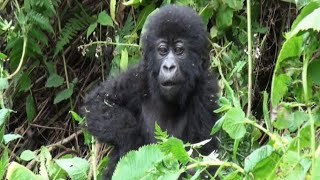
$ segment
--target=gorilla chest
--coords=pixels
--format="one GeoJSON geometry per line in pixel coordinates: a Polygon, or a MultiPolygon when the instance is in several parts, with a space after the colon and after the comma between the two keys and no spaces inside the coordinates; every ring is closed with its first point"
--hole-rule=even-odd
{"type": "Polygon", "coordinates": [[[141,118],[143,123],[142,130],[147,142],[148,143],[155,142],[154,134],[155,126],[155,122],[157,122],[161,128],[163,130],[167,130],[168,134],[174,136],[183,140],[187,140],[185,135],[187,130],[187,118],[186,113],[181,113],[175,112],[174,107],[171,107],[173,108],[162,106],[151,102],[147,102],[142,105],[142,107],[141,118]]]}

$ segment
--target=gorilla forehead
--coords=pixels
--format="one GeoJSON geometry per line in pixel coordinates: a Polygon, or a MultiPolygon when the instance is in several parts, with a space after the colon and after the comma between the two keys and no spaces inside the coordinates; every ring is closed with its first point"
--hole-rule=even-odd
{"type": "Polygon", "coordinates": [[[197,14],[192,8],[184,6],[174,5],[169,5],[159,9],[158,12],[150,16],[146,28],[147,31],[143,34],[144,43],[148,43],[148,39],[152,41],[155,39],[163,38],[169,40],[175,40],[180,38],[185,39],[193,43],[202,42],[207,42],[203,38],[207,38],[207,34],[202,21],[201,17],[197,15],[197,14]]]}

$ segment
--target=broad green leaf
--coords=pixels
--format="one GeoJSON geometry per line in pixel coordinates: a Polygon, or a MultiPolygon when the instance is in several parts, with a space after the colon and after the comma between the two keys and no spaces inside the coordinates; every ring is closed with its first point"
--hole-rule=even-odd
{"type": "Polygon", "coordinates": [[[20,158],[25,161],[29,161],[35,159],[37,157],[35,152],[29,150],[25,150],[21,153],[20,158]]]}
{"type": "Polygon", "coordinates": [[[320,157],[317,157],[315,160],[315,165],[314,169],[315,169],[317,170],[313,172],[312,176],[312,180],[316,180],[320,179],[320,170],[319,172],[320,166],[320,157]]]}
{"type": "Polygon", "coordinates": [[[110,0],[110,13],[111,17],[116,24],[117,24],[116,17],[115,19],[116,7],[116,0],[110,0]]]}
{"type": "Polygon", "coordinates": [[[277,115],[276,120],[272,122],[273,126],[278,129],[280,130],[285,129],[290,127],[290,126],[293,122],[293,117],[291,109],[288,109],[284,107],[280,106],[277,110],[277,115]]]}
{"type": "Polygon", "coordinates": [[[215,124],[212,129],[210,135],[213,135],[218,132],[221,128],[224,122],[225,118],[226,115],[225,115],[223,116],[219,119],[219,120],[215,122],[215,124]]]}
{"type": "Polygon", "coordinates": [[[233,14],[233,10],[231,8],[223,6],[224,7],[219,8],[219,10],[216,17],[216,25],[219,30],[222,30],[232,25],[233,14]]]}
{"type": "Polygon", "coordinates": [[[126,48],[122,50],[121,53],[120,68],[121,71],[125,71],[127,69],[128,65],[128,52],[126,48]]]}
{"type": "Polygon", "coordinates": [[[277,166],[277,164],[280,159],[280,157],[274,150],[271,145],[266,145],[257,149],[250,154],[250,155],[245,158],[244,170],[248,173],[250,172],[254,175],[254,179],[274,179],[275,173],[277,166]]]}
{"type": "Polygon", "coordinates": [[[95,22],[91,24],[90,25],[87,30],[86,37],[87,38],[93,33],[97,26],[97,22],[95,22]]]}
{"type": "Polygon", "coordinates": [[[142,29],[143,26],[149,14],[154,11],[156,7],[154,3],[151,3],[151,4],[147,6],[140,12],[137,20],[136,27],[134,31],[135,32],[141,29],[142,29]]]}
{"type": "Polygon", "coordinates": [[[184,146],[183,142],[179,139],[172,137],[166,141],[162,143],[160,147],[163,153],[164,151],[167,155],[168,154],[172,153],[174,157],[178,160],[183,164],[185,165],[189,160],[189,156],[186,151],[184,147],[184,146]]]}
{"type": "Polygon", "coordinates": [[[244,0],[223,0],[223,2],[224,2],[231,8],[235,10],[240,10],[242,9],[244,4],[244,0]]]}
{"type": "Polygon", "coordinates": [[[312,61],[308,66],[308,77],[311,79],[312,83],[313,83],[320,86],[320,59],[319,59],[312,61]]]}
{"type": "Polygon", "coordinates": [[[105,12],[107,11],[103,11],[99,13],[97,22],[101,24],[102,25],[109,26],[113,26],[113,22],[111,17],[105,12]]]}
{"type": "Polygon", "coordinates": [[[28,89],[29,91],[29,89],[31,85],[31,81],[27,72],[24,72],[19,81],[20,82],[19,91],[20,93],[21,91],[26,92],[28,89]]]}
{"type": "Polygon", "coordinates": [[[161,151],[158,145],[157,145],[151,144],[153,145],[147,145],[140,148],[139,150],[135,151],[131,151],[121,159],[118,163],[115,171],[112,178],[114,180],[122,180],[143,179],[147,179],[147,177],[152,178],[151,174],[151,170],[155,168],[155,165],[163,160],[165,156],[164,155],[161,151]]]}
{"type": "MultiPolygon", "coordinates": [[[[205,8],[201,10],[199,15],[201,16],[203,21],[205,25],[207,25],[209,21],[212,16],[214,11],[213,7],[206,6],[205,8]]],[[[210,34],[211,36],[211,33],[210,34]]]]}
{"type": "Polygon", "coordinates": [[[128,0],[130,1],[125,1],[122,3],[126,6],[132,5],[139,4],[143,1],[141,0],[128,0]]]}
{"type": "Polygon", "coordinates": [[[281,100],[286,93],[287,93],[289,84],[291,83],[291,77],[290,77],[285,74],[282,74],[274,76],[272,88],[271,101],[272,107],[275,107],[281,100]]]}
{"type": "Polygon", "coordinates": [[[2,126],[8,117],[11,111],[11,110],[4,108],[5,109],[1,109],[0,112],[0,128],[2,126]]]}
{"type": "Polygon", "coordinates": [[[6,177],[6,179],[11,180],[41,180],[41,177],[34,174],[34,173],[24,166],[21,165],[15,162],[13,162],[9,165],[6,177]]]}
{"type": "Polygon", "coordinates": [[[89,170],[89,164],[87,160],[76,157],[72,158],[66,159],[59,159],[54,161],[61,167],[61,168],[67,172],[71,179],[78,180],[83,180],[87,179],[87,174],[89,170]]]}
{"type": "Polygon", "coordinates": [[[58,93],[56,95],[54,99],[54,104],[56,104],[66,99],[70,98],[73,93],[73,91],[74,85],[72,84],[70,84],[70,88],[68,89],[64,89],[66,90],[61,91],[58,93]]]}
{"type": "Polygon", "coordinates": [[[30,93],[26,99],[26,108],[27,118],[30,123],[36,115],[36,109],[34,100],[32,95],[30,93]]]}
{"type": "Polygon", "coordinates": [[[299,32],[304,30],[308,30],[310,29],[319,32],[320,30],[320,25],[319,21],[320,13],[320,8],[318,8],[306,16],[297,24],[295,28],[290,31],[290,32],[286,34],[287,39],[291,38],[299,32]]]}
{"type": "Polygon", "coordinates": [[[281,162],[279,165],[279,169],[277,175],[280,179],[306,179],[306,173],[308,170],[311,164],[311,162],[309,159],[309,163],[305,161],[302,161],[302,156],[300,156],[300,154],[294,151],[287,151],[283,156],[282,154],[281,162]],[[300,164],[303,162],[304,162],[304,164],[300,164]],[[305,167],[306,169],[306,170],[304,169],[305,167]]]}
{"type": "Polygon", "coordinates": [[[4,148],[1,154],[0,163],[0,177],[4,178],[5,173],[7,168],[8,162],[9,164],[9,160],[8,149],[6,148],[4,148]]]}
{"type": "Polygon", "coordinates": [[[44,86],[49,87],[58,87],[62,85],[64,81],[64,78],[55,73],[54,73],[52,74],[51,74],[47,80],[46,85],[44,86]]]}
{"type": "Polygon", "coordinates": [[[293,132],[297,130],[299,126],[300,127],[304,122],[306,122],[309,118],[308,114],[302,111],[297,111],[292,114],[293,118],[293,120],[290,125],[289,128],[290,132],[293,132]]]}
{"type": "Polygon", "coordinates": [[[7,57],[8,56],[0,52],[0,60],[5,60],[7,57]]]}
{"type": "Polygon", "coordinates": [[[240,139],[245,135],[246,131],[245,124],[244,126],[245,120],[245,114],[242,109],[238,108],[231,108],[225,115],[224,122],[222,128],[228,133],[231,138],[236,139],[240,139]]]}
{"type": "Polygon", "coordinates": [[[306,147],[310,147],[311,143],[310,134],[310,124],[308,123],[302,127],[297,135],[290,143],[288,147],[288,149],[289,149],[293,151],[299,151],[304,148],[306,147]]]}
{"type": "Polygon", "coordinates": [[[9,86],[9,84],[7,78],[0,78],[0,90],[3,90],[8,88],[9,86]]]}
{"type": "Polygon", "coordinates": [[[7,144],[12,141],[17,139],[22,138],[22,136],[18,134],[5,134],[3,138],[4,142],[4,144],[7,144]]]}
{"type": "MultiPolygon", "coordinates": [[[[313,2],[309,3],[306,7],[305,6],[299,14],[295,19],[291,27],[291,29],[295,29],[297,26],[301,21],[302,20],[308,15],[316,9],[320,7],[320,6],[319,2],[313,2]]],[[[298,0],[291,0],[294,1],[300,1],[298,0]]]]}

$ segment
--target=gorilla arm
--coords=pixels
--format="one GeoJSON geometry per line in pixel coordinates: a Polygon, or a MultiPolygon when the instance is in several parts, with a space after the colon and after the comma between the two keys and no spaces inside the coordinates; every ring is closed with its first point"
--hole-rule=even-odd
{"type": "Polygon", "coordinates": [[[144,78],[143,68],[142,65],[138,65],[138,66],[128,70],[127,72],[114,79],[106,81],[101,84],[90,92],[86,97],[83,108],[86,113],[86,119],[89,131],[102,142],[112,144],[121,151],[120,154],[124,153],[129,150],[137,147],[142,144],[143,139],[140,134],[140,130],[141,122],[136,118],[141,106],[141,99],[144,94],[144,78]]]}

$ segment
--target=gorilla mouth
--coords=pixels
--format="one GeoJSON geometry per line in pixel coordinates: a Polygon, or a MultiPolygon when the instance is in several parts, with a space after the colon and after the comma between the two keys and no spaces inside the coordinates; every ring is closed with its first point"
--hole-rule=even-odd
{"type": "Polygon", "coordinates": [[[171,81],[167,81],[160,84],[165,87],[171,87],[179,85],[179,83],[177,82],[171,81]]]}

